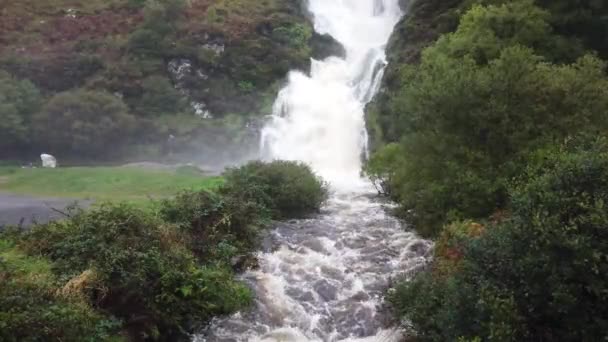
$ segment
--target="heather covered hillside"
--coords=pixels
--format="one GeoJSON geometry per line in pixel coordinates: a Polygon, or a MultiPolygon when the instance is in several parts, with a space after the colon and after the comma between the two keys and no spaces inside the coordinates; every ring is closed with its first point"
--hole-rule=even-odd
{"type": "Polygon", "coordinates": [[[333,43],[315,36],[303,5],[298,0],[270,0],[262,1],[240,0],[24,0],[0,2],[0,96],[3,101],[0,113],[5,120],[0,125],[0,158],[27,159],[44,151],[69,159],[118,159],[136,156],[156,157],[195,151],[220,158],[241,157],[245,152],[240,147],[255,134],[256,117],[267,114],[280,84],[290,69],[307,69],[314,45],[318,54],[333,43]],[[211,143],[224,147],[220,152],[213,150],[211,143]]]}

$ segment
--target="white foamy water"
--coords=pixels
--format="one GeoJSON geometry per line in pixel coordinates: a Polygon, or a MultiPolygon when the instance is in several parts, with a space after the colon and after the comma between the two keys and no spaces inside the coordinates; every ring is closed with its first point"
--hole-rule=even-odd
{"type": "Polygon", "coordinates": [[[273,121],[264,129],[262,139],[264,152],[269,158],[303,161],[309,163],[318,173],[337,187],[345,188],[360,183],[361,158],[367,143],[364,116],[364,106],[371,99],[379,84],[383,68],[386,63],[384,49],[394,27],[402,14],[397,0],[309,0],[309,9],[314,16],[315,30],[322,34],[329,34],[345,46],[346,58],[329,57],[325,60],[312,62],[310,77],[298,71],[290,73],[288,85],[280,92],[274,107],[273,121]]]}
{"type": "Polygon", "coordinates": [[[304,161],[332,185],[332,195],[322,213],[314,218],[283,223],[273,230],[271,236],[273,248],[259,254],[260,268],[246,272],[242,277],[256,291],[255,307],[232,316],[215,320],[195,341],[200,342],[271,342],[398,341],[401,337],[399,331],[386,328],[386,315],[383,296],[395,277],[410,276],[427,263],[432,245],[403,228],[398,220],[386,214],[384,204],[374,198],[373,189],[368,180],[361,178],[360,172],[367,142],[363,109],[377,92],[385,65],[385,46],[395,25],[402,14],[397,0],[308,0],[309,10],[314,16],[315,29],[320,33],[329,34],[345,46],[346,58],[331,57],[321,61],[312,61],[310,76],[298,71],[290,72],[287,86],[281,90],[275,103],[272,121],[263,129],[262,152],[266,158],[304,161]]]}

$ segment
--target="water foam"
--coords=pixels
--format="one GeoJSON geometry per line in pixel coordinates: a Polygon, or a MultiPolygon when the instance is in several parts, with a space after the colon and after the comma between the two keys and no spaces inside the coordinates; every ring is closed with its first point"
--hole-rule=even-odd
{"type": "Polygon", "coordinates": [[[298,71],[290,73],[287,86],[280,92],[274,107],[272,121],[263,131],[261,138],[266,158],[304,161],[309,164],[322,176],[336,187],[345,188],[361,185],[360,174],[362,154],[366,150],[367,140],[364,116],[364,107],[372,98],[379,86],[386,60],[384,49],[394,26],[402,15],[397,0],[309,0],[309,9],[314,16],[315,30],[322,34],[329,34],[344,46],[346,51],[346,58],[330,57],[322,61],[312,61],[310,76],[298,71]]]}

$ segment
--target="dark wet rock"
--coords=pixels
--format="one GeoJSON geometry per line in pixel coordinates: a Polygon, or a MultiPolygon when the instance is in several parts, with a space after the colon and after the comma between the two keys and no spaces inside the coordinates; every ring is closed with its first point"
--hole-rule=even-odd
{"type": "Polygon", "coordinates": [[[429,251],[429,247],[425,242],[421,241],[416,241],[408,246],[408,250],[414,253],[418,256],[423,256],[427,255],[429,251]]]}
{"type": "Polygon", "coordinates": [[[297,299],[302,302],[314,302],[315,300],[313,293],[309,291],[308,291],[304,293],[299,297],[297,299]]]}
{"type": "Polygon", "coordinates": [[[232,269],[236,272],[242,272],[248,269],[255,269],[259,267],[259,261],[255,256],[251,255],[239,255],[231,258],[231,265],[232,269]]]}
{"type": "Polygon", "coordinates": [[[304,246],[316,252],[324,254],[328,254],[328,252],[323,245],[323,243],[318,239],[313,239],[303,243],[304,246]]]}
{"type": "Polygon", "coordinates": [[[293,298],[299,302],[308,302],[312,303],[315,302],[315,298],[313,293],[310,291],[304,291],[301,289],[293,287],[289,287],[291,288],[286,289],[286,293],[289,297],[293,298]]]}
{"type": "Polygon", "coordinates": [[[378,279],[378,280],[372,283],[365,286],[366,290],[370,292],[383,293],[389,288],[389,285],[388,280],[382,279],[378,279]]]}
{"type": "Polygon", "coordinates": [[[343,58],[346,56],[346,52],[342,44],[341,44],[328,34],[324,34],[322,35],[315,32],[311,39],[312,54],[314,58],[318,60],[322,60],[328,57],[333,56],[343,58]]]}
{"type": "Polygon", "coordinates": [[[269,234],[266,234],[262,239],[261,244],[261,248],[264,253],[270,253],[276,250],[277,250],[280,245],[276,240],[276,239],[273,235],[269,234]]]}
{"type": "Polygon", "coordinates": [[[359,237],[355,239],[348,239],[344,241],[347,247],[354,249],[360,249],[365,247],[367,242],[365,238],[361,237],[359,237]]]}
{"type": "Polygon", "coordinates": [[[322,271],[323,275],[329,278],[340,281],[344,280],[344,276],[342,272],[339,269],[325,266],[321,266],[321,273],[322,271]]]}
{"type": "Polygon", "coordinates": [[[368,242],[368,246],[364,247],[361,251],[362,254],[368,254],[372,255],[385,252],[386,248],[386,246],[381,242],[373,241],[368,242]]]}
{"type": "Polygon", "coordinates": [[[361,302],[366,301],[370,300],[370,296],[366,293],[362,291],[360,291],[350,298],[352,300],[361,302]]]}
{"type": "Polygon", "coordinates": [[[331,301],[336,299],[337,297],[338,289],[327,281],[328,280],[319,280],[321,281],[316,282],[313,287],[314,289],[324,301],[331,301]]]}

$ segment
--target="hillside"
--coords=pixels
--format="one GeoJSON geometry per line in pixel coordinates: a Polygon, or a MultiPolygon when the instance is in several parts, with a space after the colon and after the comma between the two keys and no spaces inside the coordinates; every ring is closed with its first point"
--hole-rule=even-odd
{"type": "Polygon", "coordinates": [[[3,116],[12,119],[0,126],[0,158],[28,159],[44,151],[58,154],[65,159],[117,159],[136,156],[164,156],[168,151],[207,156],[209,160],[235,157],[243,152],[241,146],[255,134],[250,128],[260,116],[268,114],[280,83],[291,69],[307,69],[314,45],[318,54],[333,43],[315,35],[299,0],[111,0],[34,0],[12,1],[0,1],[0,76],[4,84],[0,96],[14,94],[21,99],[1,109],[3,116]],[[86,112],[85,108],[97,107],[89,99],[111,93],[121,116],[101,111],[86,117],[66,117],[67,108],[78,108],[77,112],[86,112]],[[109,124],[103,122],[102,117],[111,117],[116,126],[113,134],[103,134],[109,124]],[[58,138],[49,128],[71,131],[66,137],[58,138]],[[80,91],[79,95],[67,100],[65,95],[80,91]],[[89,92],[88,100],[82,100],[83,91],[89,92]],[[88,145],[105,145],[103,151],[88,145]],[[43,126],[39,122],[56,122],[43,126]]]}

